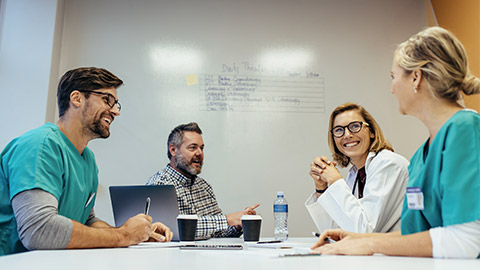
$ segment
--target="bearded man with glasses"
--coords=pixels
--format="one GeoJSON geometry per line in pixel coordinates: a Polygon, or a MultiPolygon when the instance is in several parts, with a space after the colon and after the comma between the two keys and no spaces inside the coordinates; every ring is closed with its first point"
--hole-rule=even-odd
{"type": "Polygon", "coordinates": [[[63,75],[58,86],[57,96],[59,111],[59,121],[55,124],[49,123],[25,133],[8,144],[0,155],[0,256],[29,250],[46,249],[61,249],[111,247],[124,247],[148,240],[163,241],[171,240],[172,234],[169,228],[159,222],[152,224],[152,218],[143,213],[131,218],[119,228],[112,227],[95,216],[94,207],[98,183],[98,169],[93,152],[87,146],[89,141],[98,138],[108,138],[110,134],[110,126],[116,117],[120,115],[120,104],[117,98],[117,88],[122,85],[123,81],[107,70],[102,68],[88,67],[70,70],[63,75]]]}

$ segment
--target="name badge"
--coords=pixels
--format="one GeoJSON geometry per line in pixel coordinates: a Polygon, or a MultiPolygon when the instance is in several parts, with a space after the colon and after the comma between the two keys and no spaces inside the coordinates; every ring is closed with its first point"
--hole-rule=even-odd
{"type": "Polygon", "coordinates": [[[420,187],[407,187],[407,201],[408,209],[413,210],[424,210],[424,197],[420,187]]]}

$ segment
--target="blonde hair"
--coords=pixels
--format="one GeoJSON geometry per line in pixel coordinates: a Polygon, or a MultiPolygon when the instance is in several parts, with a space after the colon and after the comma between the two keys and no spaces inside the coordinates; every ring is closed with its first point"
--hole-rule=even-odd
{"type": "Polygon", "coordinates": [[[373,152],[377,153],[382,150],[387,149],[394,152],[392,145],[386,140],[378,124],[372,116],[367,112],[365,108],[357,104],[348,102],[339,106],[331,113],[330,117],[328,133],[328,141],[331,152],[334,160],[343,167],[346,167],[350,162],[350,158],[342,153],[337,147],[332,133],[330,132],[333,128],[334,121],[337,116],[342,113],[349,111],[357,111],[363,118],[368,125],[371,133],[374,134],[374,138],[371,138],[370,143],[369,152],[373,152]]]}
{"type": "Polygon", "coordinates": [[[457,38],[450,32],[440,27],[429,27],[413,36],[399,45],[395,52],[395,59],[399,66],[409,73],[416,69],[420,69],[435,96],[454,102],[461,98],[462,91],[467,95],[480,93],[480,80],[471,74],[468,68],[466,52],[463,46],[457,38]]]}

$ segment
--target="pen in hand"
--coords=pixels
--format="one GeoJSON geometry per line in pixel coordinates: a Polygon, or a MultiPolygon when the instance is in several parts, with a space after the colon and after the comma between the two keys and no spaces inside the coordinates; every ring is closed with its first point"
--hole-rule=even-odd
{"type": "MultiPolygon", "coordinates": [[[[336,243],[336,241],[328,237],[327,237],[323,240],[330,243],[336,243]]],[[[312,232],[312,234],[316,237],[320,237],[320,233],[316,232],[312,232]]]]}
{"type": "Polygon", "coordinates": [[[144,214],[147,215],[148,215],[149,211],[150,205],[151,200],[150,197],[147,197],[146,200],[146,202],[144,214]]]}

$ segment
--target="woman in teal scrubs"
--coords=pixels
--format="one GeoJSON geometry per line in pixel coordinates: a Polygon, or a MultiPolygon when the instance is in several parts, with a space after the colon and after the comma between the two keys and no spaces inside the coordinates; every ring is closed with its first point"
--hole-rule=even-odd
{"type": "Polygon", "coordinates": [[[468,95],[480,93],[480,80],[472,75],[469,71],[464,47],[452,33],[440,27],[430,27],[413,36],[398,47],[394,56],[391,74],[392,78],[392,92],[398,99],[400,113],[411,115],[422,121],[429,131],[429,137],[411,158],[409,169],[409,178],[401,218],[401,231],[384,234],[360,234],[339,230],[326,230],[320,237],[318,242],[312,247],[316,253],[329,254],[346,254],[367,255],[378,253],[390,255],[435,257],[444,258],[477,258],[480,254],[480,117],[478,113],[463,107],[462,93],[468,95]],[[334,244],[329,244],[325,241],[327,237],[339,241],[334,244]]]}

